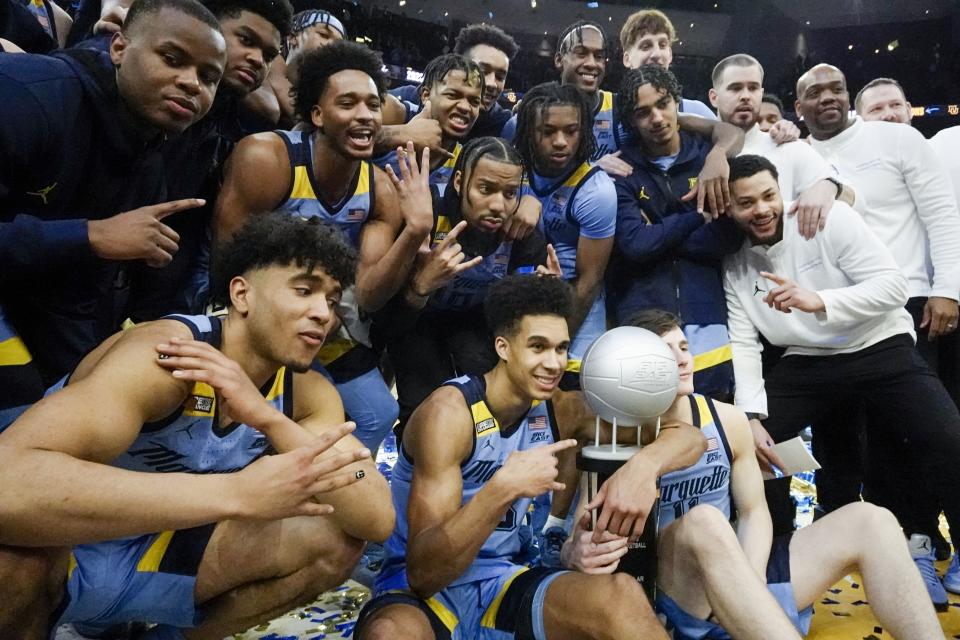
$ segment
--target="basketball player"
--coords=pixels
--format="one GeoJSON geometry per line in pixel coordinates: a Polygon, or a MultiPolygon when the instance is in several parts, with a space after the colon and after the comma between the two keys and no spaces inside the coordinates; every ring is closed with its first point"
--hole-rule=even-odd
{"type": "MultiPolygon", "coordinates": [[[[484,73],[478,64],[458,54],[445,54],[433,59],[424,70],[424,79],[419,89],[419,102],[422,106],[418,117],[437,121],[442,132],[440,147],[445,154],[433,154],[429,174],[430,184],[436,186],[441,196],[453,174],[453,169],[464,141],[478,118],[485,86],[484,73]]],[[[395,174],[399,174],[397,150],[376,159],[377,164],[382,167],[393,166],[395,174]]]]}
{"type": "Polygon", "coordinates": [[[358,438],[374,450],[397,418],[398,407],[377,369],[379,357],[371,347],[366,322],[360,318],[358,308],[369,314],[381,308],[406,281],[416,253],[432,226],[430,191],[424,181],[409,181],[401,198],[385,173],[371,163],[373,143],[381,124],[380,106],[384,83],[379,55],[361,45],[341,40],[307,54],[302,62],[297,87],[297,106],[302,119],[311,121],[316,129],[311,132],[270,132],[247,137],[240,144],[229,161],[215,212],[215,237],[223,243],[249,218],[274,208],[301,217],[316,217],[341,229],[360,253],[354,301],[352,290],[337,314],[345,326],[320,354],[320,364],[338,385],[348,415],[358,423],[358,438]]]}
{"type": "Polygon", "coordinates": [[[335,389],[319,374],[308,370],[323,340],[333,306],[355,274],[355,252],[333,228],[315,222],[274,214],[253,219],[218,254],[212,282],[215,299],[227,304],[227,317],[172,316],[116,334],[90,353],[68,377],[0,436],[0,477],[5,490],[0,496],[0,539],[5,580],[0,581],[0,627],[3,637],[46,638],[46,624],[74,622],[81,633],[98,634],[125,622],[159,623],[146,638],[221,638],[267,620],[338,584],[349,575],[366,540],[385,540],[395,523],[386,485],[365,448],[350,436],[335,389]],[[50,560],[47,575],[36,567],[45,554],[50,560]]]}
{"type": "MultiPolygon", "coordinates": [[[[574,308],[568,286],[559,278],[523,275],[509,276],[491,285],[483,308],[494,335],[498,364],[484,375],[470,375],[450,380],[419,406],[406,427],[391,489],[401,519],[387,545],[388,555],[376,584],[376,597],[363,609],[355,631],[361,640],[393,638],[566,638],[666,638],[636,579],[626,575],[600,576],[541,568],[532,569],[518,563],[521,523],[533,497],[563,486],[557,483],[557,453],[576,444],[574,440],[559,440],[550,402],[565,368],[569,338],[566,322],[574,308]]],[[[694,446],[681,447],[680,463],[687,463],[704,446],[690,427],[681,440],[694,446]]]]}
{"type": "Polygon", "coordinates": [[[389,335],[388,348],[395,370],[402,425],[422,401],[445,381],[461,374],[483,374],[497,363],[481,305],[491,284],[511,273],[522,271],[533,272],[547,263],[547,245],[542,233],[536,229],[524,240],[509,240],[504,229],[519,203],[523,170],[521,157],[508,142],[500,138],[484,137],[470,140],[458,155],[451,183],[442,197],[436,195],[434,205],[434,223],[430,249],[421,251],[408,283],[396,300],[381,313],[375,328],[389,335]]]}
{"type": "Polygon", "coordinates": [[[665,474],[660,482],[657,612],[665,615],[675,640],[702,638],[798,638],[807,634],[814,604],[830,586],[853,570],[860,571],[873,612],[886,632],[897,638],[925,640],[944,636],[896,520],[888,511],[867,503],[850,504],[785,537],[773,538],[750,427],[744,413],[735,407],[694,393],[692,357],[678,318],[669,312],[651,310],[639,312],[630,324],[658,333],[673,352],[679,367],[678,397],[663,417],[695,424],[707,439],[707,450],[692,466],[665,474]],[[713,580],[698,568],[699,554],[683,552],[689,538],[708,538],[711,544],[701,552],[724,557],[727,564],[722,582],[713,580]],[[740,611],[744,620],[751,618],[749,629],[725,621],[717,609],[718,598],[733,597],[755,614],[740,611]],[[736,529],[729,520],[736,513],[736,529]]]}
{"type": "MultiPolygon", "coordinates": [[[[644,9],[630,15],[621,29],[619,37],[623,54],[623,65],[628,69],[635,69],[649,64],[658,65],[668,70],[673,60],[672,44],[677,41],[675,27],[664,13],[656,9],[644,9]]],[[[716,115],[701,101],[682,98],[679,104],[679,111],[715,120],[716,115]]]]}

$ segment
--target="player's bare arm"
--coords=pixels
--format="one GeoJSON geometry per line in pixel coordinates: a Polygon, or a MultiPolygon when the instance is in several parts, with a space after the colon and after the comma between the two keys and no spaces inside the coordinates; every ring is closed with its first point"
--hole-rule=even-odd
{"type": "Polygon", "coordinates": [[[378,311],[406,283],[419,248],[429,233],[433,221],[432,202],[429,196],[428,170],[399,177],[404,183],[400,193],[386,173],[375,167],[374,174],[376,197],[375,211],[361,231],[356,288],[358,305],[367,312],[378,311]]]}
{"type": "Polygon", "coordinates": [[[750,563],[764,581],[772,540],[772,522],[767,506],[759,464],[756,456],[752,432],[745,414],[735,406],[717,402],[716,406],[732,449],[731,492],[738,515],[737,535],[744,552],[750,563]]]}
{"type": "Polygon", "coordinates": [[[578,241],[576,256],[576,280],[572,282],[574,287],[575,307],[574,313],[569,323],[570,335],[575,335],[586,317],[599,292],[603,282],[603,278],[614,242],[614,237],[599,239],[590,239],[581,236],[578,241]]]}
{"type": "Polygon", "coordinates": [[[213,232],[215,245],[229,240],[252,216],[274,210],[281,203],[291,187],[292,176],[285,143],[279,136],[271,132],[250,135],[241,140],[227,162],[224,172],[224,180],[214,209],[213,232]]]}

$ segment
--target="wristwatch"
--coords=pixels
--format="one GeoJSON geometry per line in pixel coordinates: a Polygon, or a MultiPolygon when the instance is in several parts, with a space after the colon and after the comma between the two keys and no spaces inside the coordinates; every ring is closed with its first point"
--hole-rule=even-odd
{"type": "Polygon", "coordinates": [[[826,180],[832,183],[836,187],[837,191],[835,199],[839,199],[843,191],[843,184],[838,180],[832,177],[827,177],[826,180]]]}

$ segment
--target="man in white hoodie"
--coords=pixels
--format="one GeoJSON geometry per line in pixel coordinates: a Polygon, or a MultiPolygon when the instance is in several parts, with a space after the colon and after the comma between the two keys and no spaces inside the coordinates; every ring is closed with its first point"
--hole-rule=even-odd
{"type": "MultiPolygon", "coordinates": [[[[888,247],[907,278],[909,298],[906,307],[912,316],[921,352],[931,352],[937,340],[954,332],[958,323],[958,299],[960,295],[960,216],[952,186],[935,152],[919,132],[909,126],[888,122],[864,122],[860,117],[850,119],[850,99],[844,74],[832,65],[820,64],[810,69],[798,80],[796,109],[811,130],[810,145],[836,169],[840,180],[853,185],[858,195],[853,205],[874,233],[888,247]]],[[[892,486],[887,477],[893,460],[900,460],[899,451],[910,449],[912,444],[880,435],[868,441],[865,481],[866,487],[884,487],[870,498],[881,502],[899,515],[911,510],[914,515],[901,522],[909,532],[915,531],[934,536],[937,522],[924,517],[914,494],[913,481],[892,486]]],[[[920,463],[914,470],[898,464],[898,471],[918,479],[926,472],[927,461],[913,450],[906,455],[920,463]]],[[[960,514],[942,505],[953,530],[960,531],[960,514]]],[[[945,601],[945,594],[940,590],[935,600],[945,601]]]]}
{"type": "Polygon", "coordinates": [[[865,402],[869,436],[887,435],[907,444],[902,455],[923,460],[926,486],[933,486],[948,515],[960,511],[960,464],[960,415],[944,388],[914,348],[913,322],[903,306],[908,297],[908,282],[890,252],[857,213],[844,203],[834,203],[826,228],[809,241],[802,237],[797,222],[784,218],[785,205],[780,195],[777,170],[765,157],[746,155],[730,161],[731,215],[748,237],[742,249],[725,260],[724,275],[735,376],[737,406],[760,417],[750,420],[762,465],[769,460],[768,452],[773,443],[791,438],[807,425],[817,425],[853,402],[865,402]],[[764,376],[761,365],[760,335],[774,345],[786,349],[785,354],[764,376]]]}

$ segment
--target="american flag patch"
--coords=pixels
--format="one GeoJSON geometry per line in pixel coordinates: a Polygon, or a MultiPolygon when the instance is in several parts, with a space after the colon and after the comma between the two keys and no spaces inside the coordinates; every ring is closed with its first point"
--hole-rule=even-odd
{"type": "Polygon", "coordinates": [[[717,438],[713,437],[707,439],[707,446],[706,451],[708,452],[713,451],[718,449],[718,443],[717,438]]]}
{"type": "Polygon", "coordinates": [[[534,430],[539,430],[547,428],[547,417],[542,415],[529,418],[528,423],[529,429],[534,430]]]}
{"type": "Polygon", "coordinates": [[[348,210],[347,219],[349,221],[358,221],[363,220],[366,214],[366,210],[362,208],[355,209],[348,210]]]}
{"type": "Polygon", "coordinates": [[[608,130],[610,127],[610,121],[605,119],[600,120],[596,120],[595,123],[601,130],[608,130]]]}

